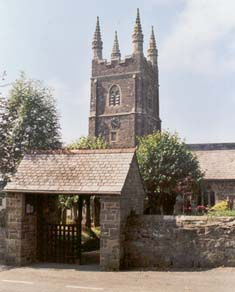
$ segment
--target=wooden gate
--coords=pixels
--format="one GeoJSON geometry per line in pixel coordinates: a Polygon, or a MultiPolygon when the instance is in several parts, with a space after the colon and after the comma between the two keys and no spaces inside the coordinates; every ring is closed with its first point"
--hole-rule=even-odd
{"type": "Polygon", "coordinates": [[[65,263],[69,263],[73,264],[76,263],[80,263],[81,255],[81,229],[79,225],[51,224],[44,224],[41,229],[38,245],[39,245],[39,260],[44,262],[65,263]]]}

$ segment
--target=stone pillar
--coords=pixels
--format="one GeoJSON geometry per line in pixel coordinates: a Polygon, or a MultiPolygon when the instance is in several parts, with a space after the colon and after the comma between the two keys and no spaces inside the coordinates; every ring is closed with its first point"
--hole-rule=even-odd
{"type": "Polygon", "coordinates": [[[36,219],[35,215],[25,215],[25,194],[19,193],[8,193],[6,202],[7,212],[7,226],[6,249],[6,255],[5,260],[6,264],[15,265],[23,265],[31,263],[36,260],[36,219]]]}
{"type": "Polygon", "coordinates": [[[0,265],[5,263],[6,245],[6,209],[0,209],[0,265]]]}
{"type": "Polygon", "coordinates": [[[7,227],[6,250],[6,259],[5,257],[6,264],[15,265],[21,265],[21,255],[22,231],[22,227],[23,215],[25,200],[25,195],[21,194],[8,193],[7,196],[6,200],[7,214],[7,227]]]}
{"type": "Polygon", "coordinates": [[[101,197],[101,226],[100,249],[100,266],[102,270],[116,271],[120,269],[121,246],[120,239],[120,197],[108,196],[106,197],[101,197]]]}

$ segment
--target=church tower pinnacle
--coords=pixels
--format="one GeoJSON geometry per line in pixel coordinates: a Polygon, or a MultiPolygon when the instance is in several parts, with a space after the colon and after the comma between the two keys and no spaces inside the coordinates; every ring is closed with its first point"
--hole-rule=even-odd
{"type": "Polygon", "coordinates": [[[101,36],[100,28],[99,17],[97,17],[96,29],[94,35],[93,41],[92,43],[93,55],[93,59],[97,59],[102,60],[102,54],[103,44],[101,36]]]}
{"type": "Polygon", "coordinates": [[[161,130],[161,122],[159,114],[159,84],[157,59],[158,53],[153,28],[151,34],[148,52],[148,58],[145,57],[143,47],[144,36],[142,30],[139,10],[138,8],[132,38],[132,54],[121,59],[121,56],[117,32],[115,34],[111,55],[111,60],[103,59],[102,52],[103,45],[100,31],[99,18],[97,22],[93,43],[92,42],[94,56],[92,61],[91,80],[91,94],[89,124],[89,136],[94,137],[102,137],[109,143],[110,147],[117,148],[135,147],[138,143],[138,137],[144,136],[161,130]]]}
{"type": "Polygon", "coordinates": [[[132,35],[133,50],[133,54],[143,54],[143,45],[144,37],[142,31],[141,23],[140,19],[139,8],[137,10],[137,15],[135,24],[134,29],[134,31],[132,35]]]}
{"type": "Polygon", "coordinates": [[[148,58],[150,62],[154,65],[157,65],[158,52],[157,50],[155,37],[154,33],[154,29],[152,25],[152,28],[151,33],[149,46],[148,53],[148,58]]]}
{"type": "Polygon", "coordinates": [[[115,37],[113,47],[112,53],[111,55],[111,59],[119,59],[121,58],[121,54],[120,52],[118,38],[117,31],[115,31],[115,37]]]}

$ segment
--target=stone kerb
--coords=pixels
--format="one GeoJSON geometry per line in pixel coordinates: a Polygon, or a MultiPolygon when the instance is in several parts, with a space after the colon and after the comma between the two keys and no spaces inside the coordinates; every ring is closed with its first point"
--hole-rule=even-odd
{"type": "Polygon", "coordinates": [[[129,219],[126,227],[125,252],[125,267],[155,268],[208,268],[220,266],[235,266],[235,217],[187,216],[168,216],[144,215],[142,216],[136,216],[129,219]]]}

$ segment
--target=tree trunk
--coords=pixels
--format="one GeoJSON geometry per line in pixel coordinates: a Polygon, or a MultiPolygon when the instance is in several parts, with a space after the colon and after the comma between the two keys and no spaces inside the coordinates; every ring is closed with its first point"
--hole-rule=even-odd
{"type": "Polygon", "coordinates": [[[73,224],[77,224],[76,223],[78,219],[78,213],[77,215],[78,211],[78,207],[76,203],[74,203],[73,202],[71,211],[72,215],[71,213],[72,217],[72,220],[73,224]]]}
{"type": "Polygon", "coordinates": [[[81,243],[82,235],[82,218],[83,202],[83,197],[81,196],[79,196],[78,203],[78,222],[77,226],[78,230],[78,256],[79,264],[81,264],[81,245],[82,241],[81,243]]]}
{"type": "Polygon", "coordinates": [[[82,217],[83,205],[83,197],[81,196],[79,196],[78,203],[78,223],[80,224],[81,221],[82,223],[82,219],[83,215],[82,217]]]}
{"type": "Polygon", "coordinates": [[[95,197],[94,200],[94,225],[95,227],[99,227],[100,225],[100,199],[97,197],[95,197]]]}
{"type": "Polygon", "coordinates": [[[57,221],[59,224],[62,222],[62,207],[58,207],[58,214],[57,212],[58,216],[57,221]]]}
{"type": "Polygon", "coordinates": [[[157,194],[153,192],[148,192],[147,195],[147,199],[148,197],[147,203],[145,207],[144,214],[161,214],[161,208],[162,204],[161,199],[161,194],[157,194]]]}
{"type": "Polygon", "coordinates": [[[88,197],[85,199],[86,203],[86,222],[85,224],[88,229],[91,230],[91,219],[90,204],[90,197],[88,197]]]}
{"type": "Polygon", "coordinates": [[[63,215],[61,216],[62,218],[61,217],[62,224],[66,224],[67,214],[67,210],[65,206],[62,210],[61,214],[63,215]]]}
{"type": "Polygon", "coordinates": [[[174,211],[174,207],[176,199],[176,198],[175,194],[171,193],[172,194],[164,193],[162,194],[163,198],[163,201],[162,199],[163,205],[162,204],[163,208],[163,214],[166,215],[173,215],[174,211]]]}

